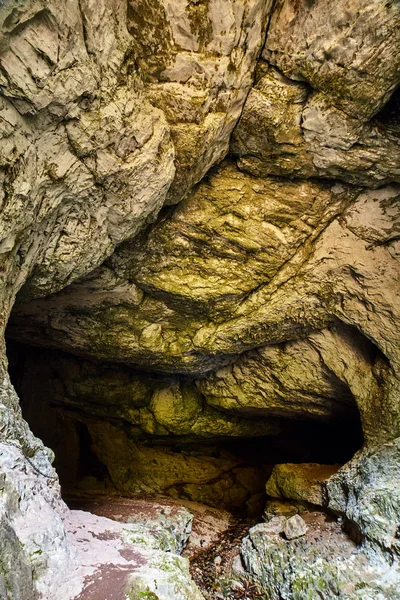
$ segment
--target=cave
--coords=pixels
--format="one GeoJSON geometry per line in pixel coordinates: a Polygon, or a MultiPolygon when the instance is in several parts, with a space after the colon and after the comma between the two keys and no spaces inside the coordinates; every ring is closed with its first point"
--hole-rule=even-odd
{"type": "Polygon", "coordinates": [[[400,573],[400,4],[394,0],[99,0],[0,0],[0,600],[320,600],[399,600],[400,573]]]}
{"type": "MultiPolygon", "coordinates": [[[[140,371],[120,364],[105,364],[54,350],[26,345],[8,338],[7,347],[11,380],[19,396],[23,415],[34,433],[55,453],[54,465],[59,475],[63,498],[79,507],[79,497],[85,498],[106,495],[141,497],[158,495],[198,502],[228,510],[238,516],[260,518],[265,507],[266,498],[265,485],[275,465],[283,463],[310,463],[344,465],[361,448],[363,440],[361,420],[355,401],[347,389],[339,388],[348,399],[327,417],[303,414],[288,417],[283,414],[268,415],[248,410],[243,418],[245,431],[234,436],[205,433],[172,433],[164,430],[150,434],[140,423],[155,390],[168,388],[174,378],[170,375],[140,371]],[[132,386],[147,386],[140,399],[133,399],[135,392],[131,390],[131,407],[127,393],[127,381],[132,386]],[[269,435],[265,434],[260,424],[272,429],[269,435]],[[120,449],[116,453],[114,443],[120,449]]],[[[194,386],[193,378],[181,376],[181,386],[194,386]]],[[[224,417],[238,423],[238,414],[225,412],[224,417]]]]}

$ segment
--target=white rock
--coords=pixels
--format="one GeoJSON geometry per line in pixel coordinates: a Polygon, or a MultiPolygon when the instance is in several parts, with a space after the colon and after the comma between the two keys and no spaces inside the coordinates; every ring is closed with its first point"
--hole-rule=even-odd
{"type": "Polygon", "coordinates": [[[286,522],[283,530],[285,535],[288,540],[291,540],[303,536],[307,531],[307,526],[304,520],[298,515],[293,515],[295,516],[289,518],[286,522]]]}

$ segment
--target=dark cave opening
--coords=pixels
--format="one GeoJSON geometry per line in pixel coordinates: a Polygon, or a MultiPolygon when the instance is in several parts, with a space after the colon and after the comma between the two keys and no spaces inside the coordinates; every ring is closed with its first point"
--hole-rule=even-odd
{"type": "MultiPolygon", "coordinates": [[[[12,382],[20,398],[22,413],[33,431],[55,454],[54,465],[59,476],[64,497],[82,494],[101,494],[127,496],[155,494],[199,502],[241,514],[261,516],[266,500],[265,484],[275,464],[296,463],[345,464],[361,448],[363,439],[359,412],[355,404],[330,419],[297,419],[270,417],[271,421],[279,425],[279,432],[272,435],[247,435],[242,437],[181,435],[169,435],[162,431],[151,434],[144,432],[140,420],[146,412],[146,395],[136,406],[137,413],[130,423],[126,416],[132,409],[116,394],[115,385],[108,401],[100,387],[98,397],[94,397],[87,372],[82,368],[88,361],[59,352],[36,348],[8,340],[9,371],[12,382]]],[[[121,382],[126,376],[127,367],[114,365],[114,371],[121,374],[121,382]]],[[[165,385],[165,375],[158,381],[158,374],[146,374],[151,379],[165,385]]],[[[250,415],[245,418],[256,424],[260,421],[260,416],[250,415]]]]}

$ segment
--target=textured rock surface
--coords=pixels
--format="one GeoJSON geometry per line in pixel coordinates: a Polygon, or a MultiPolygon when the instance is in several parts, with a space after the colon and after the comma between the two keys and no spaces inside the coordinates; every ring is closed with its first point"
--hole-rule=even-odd
{"type": "Polygon", "coordinates": [[[354,400],[349,390],[330,369],[312,342],[319,337],[316,333],[312,339],[299,340],[272,346],[265,346],[245,353],[231,366],[225,367],[196,383],[210,405],[245,414],[251,410],[259,416],[285,416],[291,418],[326,418],[337,417],[344,413],[351,413],[354,408],[354,400]]]}
{"type": "Polygon", "coordinates": [[[163,0],[153,0],[149,3],[142,0],[128,0],[128,29],[135,41],[135,51],[133,60],[143,79],[146,95],[152,104],[162,110],[169,122],[176,155],[176,177],[168,195],[167,203],[177,203],[202,178],[210,167],[225,156],[228,150],[230,135],[240,116],[244,102],[252,84],[252,77],[258,56],[263,44],[268,17],[273,4],[273,0],[257,0],[250,3],[243,0],[208,0],[204,2],[193,3],[186,0],[174,3],[163,0]]]}
{"type": "Polygon", "coordinates": [[[400,11],[397,3],[375,0],[367,5],[358,0],[338,2],[333,5],[327,0],[319,0],[311,4],[278,0],[270,24],[262,62],[259,66],[257,81],[247,100],[241,121],[233,136],[232,151],[238,156],[240,167],[257,176],[272,174],[300,177],[319,177],[343,180],[363,185],[378,186],[393,181],[400,181],[400,162],[398,96],[396,92],[383,111],[379,112],[388,101],[400,82],[400,69],[398,52],[400,11]]]}
{"type": "Polygon", "coordinates": [[[345,513],[351,524],[355,524],[358,535],[366,538],[366,548],[370,552],[379,547],[392,558],[395,563],[399,554],[399,549],[398,529],[400,524],[398,471],[400,440],[396,439],[383,445],[378,449],[370,449],[356,454],[354,458],[327,483],[329,506],[332,510],[345,513]]]}
{"type": "MultiPolygon", "coordinates": [[[[66,437],[72,439],[71,477],[87,486],[95,484],[80,461],[81,449],[124,492],[161,490],[238,508],[252,502],[268,472],[225,451],[221,441],[262,437],[271,445],[264,458],[271,462],[271,447],[294,451],[288,440],[297,425],[304,432],[342,423],[357,430],[357,405],[365,443],[361,451],[324,485],[324,501],[340,517],[360,548],[336,531],[338,543],[315,539],[312,526],[302,540],[289,542],[260,526],[252,531],[241,552],[248,571],[272,598],[396,599],[398,584],[398,441],[400,434],[399,244],[400,152],[399,148],[400,10],[396,1],[262,0],[171,0],[69,0],[65,6],[54,0],[4,0],[0,8],[0,257],[1,331],[19,292],[8,335],[24,343],[77,354],[77,359],[57,354],[46,362],[45,352],[27,360],[21,383],[32,416],[37,401],[49,417],[56,446],[66,437]]],[[[0,599],[56,598],[74,561],[78,560],[66,530],[68,516],[48,450],[29,432],[8,377],[4,339],[0,341],[0,543],[0,599]]],[[[124,582],[120,594],[156,594],[159,599],[199,597],[180,558],[165,556],[149,533],[142,535],[157,554],[121,567],[135,570],[128,592],[124,582]]]]}
{"type": "Polygon", "coordinates": [[[395,600],[398,596],[397,580],[398,574],[396,565],[371,564],[363,553],[358,550],[356,545],[342,532],[336,523],[327,521],[323,515],[316,513],[303,515],[308,525],[308,531],[302,538],[288,541],[264,524],[257,525],[250,530],[248,537],[243,540],[241,554],[246,569],[261,586],[271,600],[289,599],[298,600],[312,600],[317,597],[327,600],[338,598],[345,600],[371,600],[377,598],[381,600],[395,600]]]}
{"type": "Polygon", "coordinates": [[[325,489],[325,482],[339,470],[339,465],[299,464],[284,464],[275,466],[267,483],[266,489],[267,494],[273,498],[277,498],[293,500],[298,500],[318,505],[323,507],[327,505],[327,495],[325,489]]]}
{"type": "Polygon", "coordinates": [[[175,554],[176,546],[181,546],[182,536],[186,541],[189,535],[191,515],[187,512],[186,518],[171,516],[164,521],[170,532],[175,531],[167,545],[165,532],[150,531],[148,526],[141,524],[129,524],[121,523],[83,511],[69,511],[64,520],[68,538],[74,553],[71,563],[71,575],[49,598],[61,597],[66,598],[105,598],[112,594],[119,598],[144,598],[149,597],[160,600],[201,600],[202,596],[190,579],[187,560],[175,554]]]}
{"type": "Polygon", "coordinates": [[[298,515],[295,515],[289,518],[288,518],[284,526],[283,532],[287,540],[295,539],[301,537],[306,534],[307,530],[307,526],[304,520],[298,515]]]}
{"type": "Polygon", "coordinates": [[[57,289],[96,266],[113,251],[116,245],[134,233],[160,210],[174,175],[174,152],[167,123],[163,114],[146,101],[136,76],[128,74],[126,56],[133,46],[126,28],[123,2],[103,2],[95,9],[91,2],[70,2],[67,14],[57,2],[30,2],[19,9],[8,3],[2,6],[0,14],[4,35],[0,59],[2,71],[2,92],[1,107],[3,128],[1,168],[3,185],[2,252],[15,254],[25,269],[35,270],[28,294],[41,295],[57,289]],[[137,185],[144,179],[151,181],[151,186],[137,185]],[[117,80],[125,73],[123,86],[117,80]]]}
{"type": "MultiPolygon", "coordinates": [[[[331,474],[324,484],[323,502],[336,514],[345,515],[344,529],[351,537],[346,536],[336,525],[321,525],[321,516],[314,524],[312,520],[304,540],[286,543],[269,524],[284,517],[275,516],[270,523],[255,526],[242,544],[242,556],[248,572],[259,582],[272,599],[283,597],[301,599],[314,598],[316,593],[323,598],[364,599],[377,598],[395,600],[398,596],[398,563],[399,549],[397,533],[400,521],[398,491],[398,465],[399,439],[377,449],[360,451],[348,464],[335,474],[331,474]]],[[[296,478],[300,480],[293,494],[293,477],[282,481],[282,493],[287,497],[298,496],[302,478],[296,472],[296,478]]],[[[282,472],[287,468],[290,472],[290,465],[282,465],[282,472]]]]}
{"type": "MultiPolygon", "coordinates": [[[[175,173],[175,154],[179,169],[189,153],[192,161],[182,195],[212,164],[226,153],[230,135],[251,84],[251,73],[261,47],[269,6],[263,2],[249,8],[239,1],[230,5],[231,27],[221,29],[221,11],[228,7],[217,2],[211,7],[212,20],[208,48],[200,48],[201,25],[208,17],[195,12],[186,19],[186,30],[179,25],[186,9],[170,10],[164,29],[173,29],[179,49],[172,48],[163,70],[170,69],[157,88],[151,70],[147,31],[138,38],[136,30],[148,8],[117,0],[70,2],[66,8],[57,3],[33,0],[29,2],[4,2],[0,8],[1,38],[0,112],[1,126],[0,164],[2,219],[0,224],[3,300],[2,323],[6,323],[15,292],[30,277],[24,289],[24,297],[41,296],[59,289],[92,269],[108,256],[121,241],[137,233],[140,227],[154,218],[164,202],[175,173]],[[193,103],[189,100],[181,136],[176,112],[181,110],[182,86],[190,77],[193,103]],[[206,134],[207,146],[194,151],[206,134]],[[206,79],[208,89],[203,93],[200,88],[206,79]],[[187,125],[192,126],[192,136],[188,134],[187,125]],[[199,51],[196,60],[190,51],[199,51]]],[[[24,463],[23,453],[30,453],[31,459],[41,461],[44,471],[50,469],[41,444],[32,437],[23,422],[12,389],[6,381],[2,389],[2,436],[9,442],[20,440],[22,447],[17,462],[24,463]]],[[[49,510],[48,522],[53,522],[53,532],[38,542],[39,564],[49,559],[45,587],[53,576],[51,537],[68,549],[56,513],[63,510],[57,491],[43,493],[39,477],[32,479],[30,495],[49,510]]],[[[32,574],[21,554],[20,574],[16,568],[7,584],[20,586],[14,594],[32,596],[32,574]]],[[[16,509],[14,505],[1,521],[15,549],[11,516],[16,509]]],[[[17,498],[20,485],[15,466],[13,482],[17,498]]],[[[3,456],[2,467],[9,477],[10,468],[3,456]]],[[[41,575],[40,565],[34,571],[35,579],[41,575]]],[[[31,505],[32,519],[37,510],[31,505]]],[[[3,363],[1,377],[6,377],[3,363]]],[[[165,12],[160,2],[159,12],[165,12]]]]}
{"type": "Polygon", "coordinates": [[[232,138],[231,150],[238,158],[238,164],[240,168],[256,176],[274,175],[305,178],[316,177],[339,180],[365,186],[377,187],[393,181],[400,181],[400,168],[399,121],[398,114],[399,96],[397,91],[383,112],[366,122],[348,114],[331,103],[332,99],[329,93],[314,91],[310,92],[310,84],[288,78],[266,63],[260,63],[259,80],[248,96],[240,122],[232,138]]]}
{"type": "MultiPolygon", "coordinates": [[[[231,355],[266,342],[279,341],[299,335],[289,332],[277,334],[278,324],[269,335],[263,331],[259,341],[253,339],[246,344],[244,331],[249,322],[248,312],[255,313],[258,299],[262,294],[279,296],[281,278],[292,278],[299,269],[299,262],[307,263],[307,258],[312,259],[313,240],[320,240],[323,231],[330,244],[329,225],[336,215],[341,214],[357,193],[354,189],[306,183],[299,185],[272,179],[256,181],[228,165],[211,176],[211,185],[204,184],[186,201],[151,231],[143,252],[138,256],[130,243],[122,247],[107,266],[92,274],[87,283],[83,282],[50,299],[36,302],[20,309],[23,314],[29,314],[32,327],[37,319],[44,337],[44,319],[50,318],[49,337],[55,339],[56,344],[101,358],[119,360],[171,370],[189,368],[193,371],[209,370],[219,355],[231,355]],[[243,332],[237,342],[238,334],[224,334],[232,325],[243,332]],[[79,310],[79,320],[70,314],[73,307],[79,310]],[[213,357],[203,366],[200,361],[208,354],[213,357]],[[153,287],[143,297],[143,289],[147,291],[149,278],[153,287]],[[232,205],[232,197],[237,199],[237,210],[232,205]],[[225,343],[219,340],[222,336],[228,338],[225,343]],[[217,313],[225,308],[221,317],[217,313]]],[[[52,339],[41,338],[48,345],[52,339]]],[[[292,329],[298,329],[299,325],[292,323],[292,329]]],[[[267,321],[263,314],[259,321],[267,321]]],[[[24,340],[30,340],[28,331],[24,340]]]]}
{"type": "Polygon", "coordinates": [[[400,81],[398,48],[400,15],[397,3],[387,3],[382,0],[372,0],[367,6],[360,0],[341,0],[333,5],[327,0],[318,0],[311,5],[307,3],[300,4],[291,0],[279,0],[275,8],[263,54],[286,74],[294,79],[306,79],[316,89],[330,96],[332,104],[350,115],[360,119],[367,119],[378,111],[386,102],[400,81]],[[379,51],[379,61],[375,55],[379,51]]]}
{"type": "MultiPolygon", "coordinates": [[[[273,357],[274,350],[261,350],[256,358],[256,378],[234,380],[235,398],[251,395],[260,378],[273,380],[270,393],[260,392],[250,399],[250,406],[272,406],[274,414],[283,409],[279,397],[285,387],[301,406],[301,387],[309,387],[311,392],[335,389],[340,391],[338,404],[351,394],[357,402],[366,438],[386,441],[397,436],[400,430],[400,414],[398,406],[400,356],[397,323],[399,316],[398,208],[399,188],[390,187],[375,191],[362,191],[351,204],[354,191],[347,192],[339,185],[331,192],[336,201],[328,205],[328,212],[321,225],[315,226],[294,255],[288,257],[274,276],[260,275],[266,282],[259,283],[256,267],[252,290],[231,299],[231,304],[219,314],[196,312],[198,292],[195,285],[187,284],[199,265],[203,266],[203,245],[198,245],[189,264],[184,252],[174,258],[171,268],[181,273],[181,283],[170,293],[159,289],[146,293],[135,283],[129,283],[134,276],[120,255],[108,266],[93,274],[89,280],[75,285],[53,297],[17,307],[10,334],[24,341],[59,347],[99,358],[122,361],[163,370],[203,373],[219,363],[232,362],[233,356],[263,344],[277,344],[308,335],[308,349],[290,359],[290,344],[278,350],[288,363],[283,384],[277,384],[273,368],[269,369],[268,356],[273,357]],[[307,370],[307,362],[315,351],[318,355],[318,369],[313,376],[302,376],[301,372],[307,370]],[[100,286],[104,279],[108,283],[106,291],[100,286]],[[343,395],[343,384],[350,390],[343,395]],[[384,412],[380,409],[383,401],[386,408],[384,412]],[[323,387],[315,381],[323,380],[323,387]]],[[[221,279],[229,282],[237,268],[236,256],[228,256],[227,267],[220,274],[209,269],[202,275],[200,291],[206,283],[206,295],[218,290],[221,279]]],[[[221,396],[228,395],[230,370],[211,376],[211,383],[201,383],[199,388],[213,396],[221,376],[229,381],[221,396]]],[[[197,208],[192,217],[208,224],[208,211],[197,208]]],[[[155,228],[154,235],[175,221],[174,214],[155,228]]],[[[293,184],[284,182],[277,185],[291,198],[293,184]]],[[[214,229],[217,239],[225,224],[223,219],[214,229]]],[[[252,363],[247,357],[239,360],[239,369],[252,363]]],[[[237,221],[240,233],[246,228],[247,219],[237,221]]],[[[225,175],[224,169],[213,176],[218,180],[225,175]]],[[[175,236],[164,243],[175,246],[175,236]]],[[[225,400],[212,401],[226,408],[225,400]]],[[[248,181],[247,176],[238,174],[239,180],[248,181]]],[[[268,218],[272,218],[273,212],[269,205],[268,218]]],[[[321,187],[312,190],[321,193],[321,187]]],[[[159,254],[158,265],[163,264],[159,254]]]]}

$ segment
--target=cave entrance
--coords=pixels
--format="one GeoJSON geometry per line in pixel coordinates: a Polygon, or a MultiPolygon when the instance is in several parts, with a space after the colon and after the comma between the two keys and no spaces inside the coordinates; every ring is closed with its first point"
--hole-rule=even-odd
{"type": "MultiPolygon", "coordinates": [[[[234,512],[256,516],[262,513],[266,499],[265,485],[275,464],[298,463],[345,464],[361,446],[363,439],[359,413],[354,403],[329,420],[313,419],[265,418],[279,428],[273,435],[246,435],[242,436],[181,434],[173,435],[160,425],[157,429],[152,420],[151,397],[145,389],[146,379],[138,378],[133,370],[120,365],[110,365],[106,368],[78,357],[44,349],[35,348],[8,340],[8,349],[10,376],[21,401],[22,412],[32,430],[55,454],[55,467],[59,475],[63,495],[67,498],[73,495],[118,495],[122,496],[159,495],[195,501],[234,512]],[[94,381],[93,372],[102,374],[94,381]]],[[[260,415],[248,414],[246,418],[247,431],[259,430],[260,415]]],[[[147,379],[161,387],[168,384],[168,376],[146,374],[147,379]]]]}

